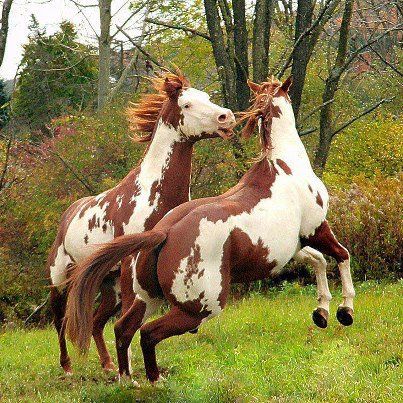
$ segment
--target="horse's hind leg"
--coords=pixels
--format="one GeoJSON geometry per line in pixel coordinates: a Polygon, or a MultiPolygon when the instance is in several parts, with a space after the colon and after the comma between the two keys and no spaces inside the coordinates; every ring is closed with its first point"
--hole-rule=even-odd
{"type": "Polygon", "coordinates": [[[100,289],[101,297],[100,303],[94,314],[92,335],[96,344],[102,367],[106,371],[112,371],[116,369],[106,346],[103,334],[104,328],[109,318],[117,312],[119,308],[119,298],[117,294],[116,282],[120,279],[112,278],[114,279],[108,279],[102,284],[100,289]]]}
{"type": "Polygon", "coordinates": [[[327,328],[330,301],[332,298],[328,285],[326,273],[327,263],[322,253],[310,247],[305,247],[294,256],[294,259],[299,262],[312,265],[315,271],[317,285],[318,305],[312,314],[312,319],[317,326],[321,328],[327,328]]]}
{"type": "Polygon", "coordinates": [[[138,297],[136,297],[132,305],[129,309],[115,324],[115,333],[119,370],[119,375],[130,377],[131,372],[129,352],[130,344],[135,333],[149,316],[150,317],[162,304],[162,300],[158,299],[153,299],[149,298],[146,302],[138,297]]]}
{"type": "Polygon", "coordinates": [[[67,349],[65,335],[65,329],[63,325],[64,316],[65,316],[66,301],[67,297],[66,293],[66,289],[60,291],[55,287],[51,289],[50,298],[50,303],[53,314],[54,323],[56,330],[58,334],[58,338],[60,351],[60,364],[67,375],[72,375],[71,361],[67,349]]]}
{"type": "Polygon", "coordinates": [[[191,315],[177,307],[173,307],[169,312],[162,317],[156,320],[142,326],[140,330],[141,334],[141,346],[145,365],[146,375],[150,382],[154,383],[158,380],[160,375],[156,360],[155,348],[158,343],[165,339],[175,335],[180,335],[198,327],[203,319],[201,315],[191,315]]]}
{"type": "Polygon", "coordinates": [[[341,277],[343,302],[339,307],[337,311],[337,318],[339,322],[346,326],[353,324],[353,299],[355,296],[355,292],[351,277],[350,264],[350,256],[348,250],[338,242],[326,221],[324,221],[315,231],[314,235],[302,240],[303,245],[311,246],[313,248],[336,259],[341,277]]]}

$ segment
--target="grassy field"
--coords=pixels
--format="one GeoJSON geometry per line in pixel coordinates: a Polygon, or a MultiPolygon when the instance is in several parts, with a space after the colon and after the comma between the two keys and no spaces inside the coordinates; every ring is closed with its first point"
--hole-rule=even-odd
{"type": "MultiPolygon", "coordinates": [[[[163,341],[157,349],[160,366],[165,369],[165,381],[154,387],[150,386],[145,379],[137,334],[133,344],[133,376],[140,382],[140,389],[128,384],[118,384],[106,375],[102,374],[93,347],[88,361],[80,358],[72,351],[75,374],[68,378],[64,377],[57,361],[58,350],[55,332],[50,328],[39,330],[9,330],[0,334],[0,401],[20,401],[68,402],[73,401],[113,402],[147,401],[158,402],[369,402],[402,402],[403,390],[402,356],[403,352],[403,282],[395,284],[383,285],[364,283],[357,286],[355,323],[349,329],[339,325],[334,317],[335,309],[340,300],[340,292],[335,291],[329,328],[322,331],[312,325],[310,314],[315,305],[315,290],[311,287],[303,287],[287,284],[282,291],[262,295],[254,294],[230,304],[221,316],[202,326],[197,336],[189,334],[163,341]]],[[[107,336],[110,349],[114,348],[112,326],[108,326],[107,336]]]]}

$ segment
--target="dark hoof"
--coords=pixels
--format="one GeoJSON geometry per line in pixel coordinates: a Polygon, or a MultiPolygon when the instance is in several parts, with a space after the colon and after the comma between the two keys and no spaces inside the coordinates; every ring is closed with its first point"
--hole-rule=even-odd
{"type": "Polygon", "coordinates": [[[197,334],[198,332],[198,328],[196,328],[191,330],[188,332],[192,334],[197,334]]]}
{"type": "Polygon", "coordinates": [[[343,306],[342,306],[338,308],[336,316],[338,321],[343,325],[346,326],[350,326],[353,322],[353,311],[351,308],[343,306]]]}
{"type": "Polygon", "coordinates": [[[313,311],[312,315],[313,323],[320,328],[326,328],[329,314],[328,311],[323,308],[317,308],[313,311]]]}

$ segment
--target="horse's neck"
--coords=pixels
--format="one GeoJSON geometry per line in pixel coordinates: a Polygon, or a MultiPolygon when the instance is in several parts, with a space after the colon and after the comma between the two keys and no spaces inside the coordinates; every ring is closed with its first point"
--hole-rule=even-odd
{"type": "Polygon", "coordinates": [[[187,141],[183,141],[178,131],[160,121],[155,132],[151,143],[141,164],[137,181],[140,185],[142,189],[147,190],[153,187],[159,194],[158,201],[166,206],[170,206],[176,202],[181,203],[188,199],[190,182],[191,162],[193,143],[187,141]]]}
{"type": "Polygon", "coordinates": [[[281,111],[279,118],[273,118],[271,129],[272,150],[271,157],[273,160],[278,158],[286,161],[289,166],[305,170],[312,171],[312,169],[307,153],[295,127],[295,120],[291,104],[283,97],[275,97],[272,104],[279,106],[281,111]]]}

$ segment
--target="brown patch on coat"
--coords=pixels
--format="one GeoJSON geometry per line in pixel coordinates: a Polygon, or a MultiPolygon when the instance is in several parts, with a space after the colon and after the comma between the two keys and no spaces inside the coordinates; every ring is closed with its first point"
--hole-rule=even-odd
{"type": "Polygon", "coordinates": [[[310,184],[308,184],[308,188],[311,193],[313,193],[313,190],[310,184]]]}
{"type": "Polygon", "coordinates": [[[88,227],[89,231],[93,231],[92,230],[96,225],[96,215],[94,214],[91,219],[88,220],[88,227]]]}
{"type": "Polygon", "coordinates": [[[152,185],[151,187],[149,200],[149,204],[150,206],[154,204],[156,197],[159,192],[160,185],[160,181],[158,180],[156,180],[152,185]]]}
{"type": "Polygon", "coordinates": [[[236,283],[244,283],[268,278],[271,274],[272,269],[276,267],[277,263],[275,260],[271,261],[269,260],[270,250],[267,246],[266,247],[260,237],[256,245],[253,243],[248,235],[240,229],[238,228],[233,230],[229,239],[231,244],[230,248],[231,258],[231,282],[236,283]]]}
{"type": "Polygon", "coordinates": [[[320,251],[320,252],[332,257],[339,263],[349,259],[349,254],[346,248],[343,247],[337,240],[331,230],[329,224],[325,219],[320,226],[316,228],[314,234],[307,237],[301,237],[301,247],[309,246],[320,251]]]}
{"type": "Polygon", "coordinates": [[[88,240],[89,240],[88,234],[87,233],[84,237],[84,240],[85,244],[88,244],[88,240]]]}
{"type": "Polygon", "coordinates": [[[323,201],[321,196],[319,192],[317,192],[316,198],[316,202],[322,209],[323,207],[323,201]]]}
{"type": "Polygon", "coordinates": [[[292,175],[292,171],[290,167],[281,159],[276,159],[276,162],[287,175],[292,175]]]}

